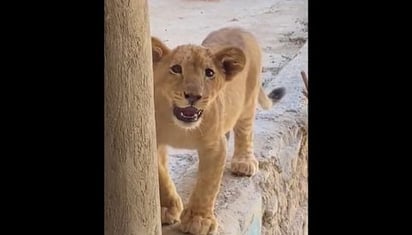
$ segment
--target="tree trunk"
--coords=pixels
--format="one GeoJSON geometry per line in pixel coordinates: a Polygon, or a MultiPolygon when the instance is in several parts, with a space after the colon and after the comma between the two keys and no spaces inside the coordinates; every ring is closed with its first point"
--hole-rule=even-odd
{"type": "Polygon", "coordinates": [[[152,60],[147,0],[105,0],[105,7],[105,122],[105,176],[104,180],[105,196],[105,235],[156,235],[161,234],[160,210],[156,150],[156,142],[153,93],[152,60]]]}

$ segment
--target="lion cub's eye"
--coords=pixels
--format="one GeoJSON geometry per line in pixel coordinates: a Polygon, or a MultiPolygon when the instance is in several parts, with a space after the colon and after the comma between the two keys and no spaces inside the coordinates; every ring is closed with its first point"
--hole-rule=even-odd
{"type": "Polygon", "coordinates": [[[205,70],[205,75],[210,78],[212,78],[214,75],[215,74],[213,70],[208,68],[206,69],[205,70]]]}
{"type": "Polygon", "coordinates": [[[170,69],[173,73],[177,74],[181,74],[182,72],[182,67],[180,65],[176,64],[177,65],[173,65],[170,69]]]}

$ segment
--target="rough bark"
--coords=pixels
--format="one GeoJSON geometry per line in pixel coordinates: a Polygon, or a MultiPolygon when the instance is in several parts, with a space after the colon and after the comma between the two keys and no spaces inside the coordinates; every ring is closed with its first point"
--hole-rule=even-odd
{"type": "Polygon", "coordinates": [[[156,148],[152,68],[150,33],[147,0],[131,0],[127,1],[113,0],[105,0],[105,7],[105,107],[105,175],[104,179],[105,195],[105,235],[156,235],[161,233],[157,162],[155,153],[156,148]]]}

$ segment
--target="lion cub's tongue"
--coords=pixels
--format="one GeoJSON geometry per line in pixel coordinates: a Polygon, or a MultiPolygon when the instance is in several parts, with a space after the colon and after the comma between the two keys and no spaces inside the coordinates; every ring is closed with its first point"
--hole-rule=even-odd
{"type": "Polygon", "coordinates": [[[199,111],[196,108],[192,107],[187,107],[185,108],[181,108],[180,110],[183,114],[185,116],[193,116],[199,111]]]}

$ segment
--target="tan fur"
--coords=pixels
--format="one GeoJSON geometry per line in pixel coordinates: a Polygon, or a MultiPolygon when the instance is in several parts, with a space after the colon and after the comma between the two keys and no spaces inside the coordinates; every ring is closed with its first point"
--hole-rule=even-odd
{"type": "Polygon", "coordinates": [[[214,205],[219,188],[224,168],[227,146],[225,134],[233,129],[235,136],[235,149],[231,164],[231,169],[234,174],[239,175],[252,176],[258,171],[258,163],[253,152],[253,125],[256,107],[258,102],[266,109],[272,105],[272,101],[265,95],[261,86],[260,76],[261,70],[261,54],[260,49],[254,37],[249,33],[237,28],[224,28],[208,35],[201,46],[191,45],[183,45],[172,50],[168,48],[157,38],[152,38],[153,65],[154,75],[156,124],[159,164],[160,193],[162,210],[162,223],[169,224],[181,221],[180,229],[191,234],[210,234],[217,230],[217,224],[214,214],[214,205]],[[171,146],[176,148],[197,149],[199,157],[199,167],[196,185],[184,210],[182,202],[168,173],[167,158],[167,146],[171,146]],[[199,121],[188,123],[180,121],[173,115],[173,106],[184,107],[190,105],[184,95],[189,93],[201,97],[193,106],[204,111],[199,121]],[[204,73],[207,68],[211,69],[216,73],[211,81],[204,73]],[[176,73],[170,68],[176,64],[181,65],[182,73],[176,73]]]}

